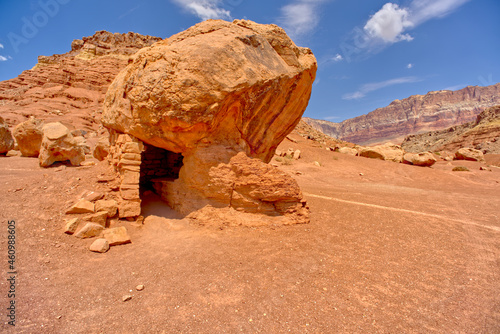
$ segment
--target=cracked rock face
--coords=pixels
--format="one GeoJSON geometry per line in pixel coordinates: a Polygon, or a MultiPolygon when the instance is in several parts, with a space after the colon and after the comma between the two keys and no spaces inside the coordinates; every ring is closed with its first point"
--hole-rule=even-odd
{"type": "Polygon", "coordinates": [[[184,155],[183,164],[177,180],[155,182],[155,188],[173,208],[185,214],[207,207],[218,209],[224,208],[246,213],[262,213],[268,217],[279,216],[295,222],[308,222],[308,212],[297,183],[285,173],[279,173],[265,163],[270,161],[277,146],[297,125],[308,103],[317,67],[316,59],[309,49],[297,47],[281,28],[275,25],[262,25],[250,21],[236,20],[232,23],[219,20],[208,20],[137,52],[130,63],[115,79],[108,91],[104,102],[103,124],[117,132],[131,135],[148,144],[184,155]]]}

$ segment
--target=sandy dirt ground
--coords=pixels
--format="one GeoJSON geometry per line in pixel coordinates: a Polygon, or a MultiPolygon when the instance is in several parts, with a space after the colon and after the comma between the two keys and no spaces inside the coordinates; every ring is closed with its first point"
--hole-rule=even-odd
{"type": "Polygon", "coordinates": [[[104,255],[87,251],[92,239],[81,240],[63,233],[65,210],[86,191],[106,190],[107,185],[97,182],[97,176],[108,168],[104,162],[91,167],[39,168],[37,159],[14,157],[0,158],[0,265],[2,276],[0,283],[0,332],[5,333],[500,333],[500,168],[478,169],[486,164],[461,161],[439,162],[430,169],[339,154],[297,137],[297,143],[286,140],[281,146],[284,151],[290,147],[302,150],[302,158],[286,165],[273,161],[298,180],[311,211],[311,224],[284,227],[274,226],[255,228],[193,225],[165,206],[152,194],[145,199],[143,208],[148,224],[138,227],[127,221],[117,221],[112,224],[126,226],[132,239],[132,244],[113,247],[104,255]],[[7,325],[6,309],[8,301],[7,224],[9,220],[16,220],[16,327],[7,325]],[[467,166],[470,172],[451,172],[453,166],[467,166]],[[132,300],[122,302],[123,295],[132,295],[132,300]],[[135,290],[142,283],[145,290],[135,290]]]}

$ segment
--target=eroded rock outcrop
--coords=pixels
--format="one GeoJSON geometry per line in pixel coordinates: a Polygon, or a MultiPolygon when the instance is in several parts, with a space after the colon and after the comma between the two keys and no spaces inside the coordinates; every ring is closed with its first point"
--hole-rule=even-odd
{"type": "Polygon", "coordinates": [[[59,122],[45,124],[43,127],[43,137],[39,157],[40,166],[47,167],[51,165],[55,162],[63,162],[69,160],[70,163],[75,166],[79,166],[85,159],[85,152],[82,143],[75,139],[68,128],[59,122]]]}
{"type": "MultiPolygon", "coordinates": [[[[119,133],[125,133],[147,144],[183,155],[183,164],[176,181],[156,182],[157,189],[172,207],[181,212],[188,213],[206,206],[229,207],[246,212],[259,212],[268,215],[293,215],[302,222],[307,221],[296,217],[303,214],[300,190],[292,178],[284,174],[279,177],[280,181],[275,184],[266,175],[274,175],[266,164],[272,157],[277,146],[298,123],[308,103],[317,67],[316,61],[310,49],[297,47],[280,27],[273,25],[261,25],[250,21],[236,20],[232,23],[219,20],[208,20],[138,52],[129,66],[120,73],[110,87],[106,96],[103,117],[103,124],[119,133]],[[266,187],[265,182],[257,181],[259,177],[275,186],[274,191],[281,196],[273,197],[262,190],[244,191],[244,182],[250,188],[266,187]],[[254,180],[237,168],[238,162],[243,160],[251,166],[254,180]]],[[[118,156],[112,147],[110,154],[115,161],[124,157],[118,156]]]]}
{"type": "Polygon", "coordinates": [[[429,132],[407,136],[401,144],[406,151],[415,152],[426,150],[431,151],[449,151],[454,152],[461,148],[469,147],[477,149],[486,154],[500,154],[500,105],[486,109],[478,115],[475,121],[466,123],[448,128],[443,130],[429,132]]]}

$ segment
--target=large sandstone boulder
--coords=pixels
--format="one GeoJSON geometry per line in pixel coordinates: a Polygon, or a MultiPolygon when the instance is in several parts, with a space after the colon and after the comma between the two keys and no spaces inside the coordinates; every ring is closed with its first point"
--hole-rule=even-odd
{"type": "Polygon", "coordinates": [[[226,145],[268,162],[272,157],[277,146],[298,123],[308,103],[317,67],[315,58],[309,49],[297,47],[280,27],[273,25],[262,25],[250,21],[236,20],[232,23],[219,20],[208,20],[141,50],[134,55],[133,60],[115,79],[109,88],[105,100],[102,120],[105,125],[120,132],[130,134],[149,144],[178,153],[188,154],[196,148],[200,142],[226,145]]]}
{"type": "Polygon", "coordinates": [[[39,157],[40,166],[47,167],[58,161],[65,161],[69,160],[72,165],[78,166],[81,162],[85,160],[85,153],[80,142],[77,142],[68,128],[59,122],[45,124],[43,127],[43,137],[39,157]]]}
{"type": "Polygon", "coordinates": [[[43,136],[43,122],[31,116],[28,120],[18,124],[14,129],[13,134],[18,144],[19,149],[23,156],[30,157],[38,157],[40,152],[41,144],[43,136]]]}
{"type": "Polygon", "coordinates": [[[480,161],[485,161],[483,152],[479,150],[471,148],[461,148],[455,153],[455,157],[453,157],[457,160],[461,160],[480,161]]]}
{"type": "Polygon", "coordinates": [[[14,148],[15,143],[11,133],[7,125],[2,117],[0,117],[0,154],[4,154],[8,152],[10,150],[14,148]]]}
{"type": "MultiPolygon", "coordinates": [[[[236,20],[232,23],[219,20],[208,20],[138,52],[128,66],[119,74],[111,85],[106,96],[102,121],[104,125],[112,129],[112,134],[123,133],[133,136],[146,143],[182,155],[183,163],[176,180],[156,180],[155,189],[177,211],[187,214],[203,208],[230,208],[236,212],[263,213],[268,217],[275,216],[286,217],[287,221],[308,222],[308,212],[298,186],[292,178],[265,164],[271,160],[278,145],[297,125],[308,103],[317,67],[316,59],[308,48],[298,48],[280,27],[273,25],[261,25],[250,21],[236,20]]],[[[125,210],[132,202],[122,201],[119,207],[119,217],[131,216],[125,210]]],[[[114,138],[111,142],[110,155],[117,156],[122,149],[114,138]]],[[[140,214],[140,208],[135,205],[133,213],[140,214]]]]}
{"type": "Polygon", "coordinates": [[[366,147],[360,150],[359,156],[377,159],[398,162],[402,162],[403,160],[404,151],[399,145],[395,145],[390,143],[386,143],[388,144],[374,146],[370,147],[366,147]]]}

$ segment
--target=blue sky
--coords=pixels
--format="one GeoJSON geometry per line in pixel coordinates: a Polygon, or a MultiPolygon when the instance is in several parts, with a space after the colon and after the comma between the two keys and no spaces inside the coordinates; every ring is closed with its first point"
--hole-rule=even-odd
{"type": "Polygon", "coordinates": [[[124,0],[120,1],[100,0],[42,0],[22,1],[0,0],[0,80],[7,80],[34,66],[38,56],[69,52],[72,40],[91,35],[98,30],[124,33],[131,31],[166,38],[207,18],[234,19],[249,19],[259,23],[274,23],[282,26],[297,44],[311,48],[318,60],[319,66],[312,96],[305,116],[337,122],[367,113],[394,100],[434,90],[463,88],[468,85],[490,85],[500,81],[500,0],[409,0],[403,1],[353,0],[292,0],[280,1],[266,0],[124,0]]]}

